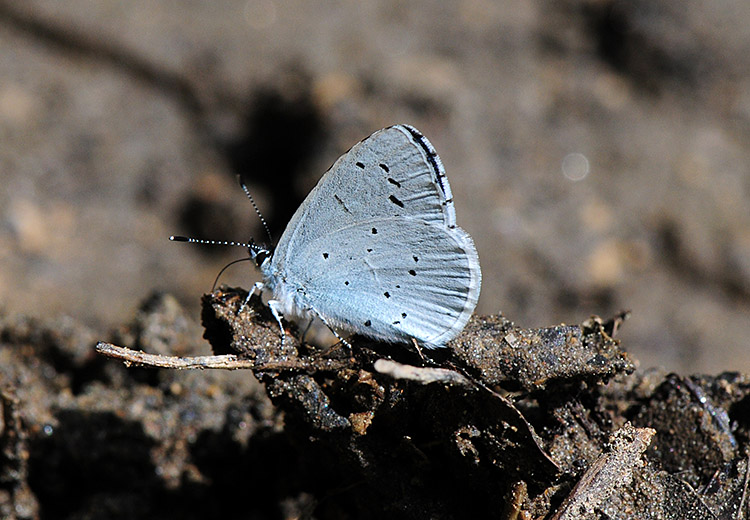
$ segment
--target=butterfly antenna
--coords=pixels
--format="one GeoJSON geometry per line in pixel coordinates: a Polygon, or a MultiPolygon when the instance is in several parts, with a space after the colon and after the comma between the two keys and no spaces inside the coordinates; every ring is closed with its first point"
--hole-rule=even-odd
{"type": "Polygon", "coordinates": [[[237,263],[245,261],[252,261],[254,257],[252,252],[262,251],[264,249],[253,243],[247,243],[231,241],[223,241],[199,239],[176,235],[170,236],[170,241],[185,242],[204,245],[237,246],[247,248],[251,253],[251,257],[234,260],[226,265],[220,270],[215,279],[211,290],[213,293],[220,278],[227,268],[237,263]]]}
{"type": "Polygon", "coordinates": [[[273,239],[271,235],[270,230],[265,219],[264,218],[252,196],[241,175],[237,175],[238,181],[242,189],[251,203],[262,224],[267,235],[269,240],[269,243],[273,244],[273,239]]]}
{"type": "Polygon", "coordinates": [[[206,240],[176,235],[174,235],[169,238],[172,241],[193,243],[196,244],[206,245],[237,246],[249,249],[257,250],[258,246],[254,244],[241,242],[229,241],[206,240]]]}

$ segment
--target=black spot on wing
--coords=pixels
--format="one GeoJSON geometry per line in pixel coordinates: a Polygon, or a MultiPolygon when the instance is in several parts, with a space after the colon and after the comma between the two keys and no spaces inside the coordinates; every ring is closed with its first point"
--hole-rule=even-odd
{"type": "Polygon", "coordinates": [[[344,202],[343,201],[338,195],[334,194],[334,198],[338,204],[340,204],[342,207],[347,213],[351,214],[351,212],[344,202]]]}
{"type": "Polygon", "coordinates": [[[380,163],[379,166],[383,171],[387,173],[390,171],[389,168],[386,164],[380,163]]]}
{"type": "Polygon", "coordinates": [[[401,187],[401,183],[398,181],[390,177],[387,178],[387,181],[392,184],[399,188],[401,187]]]}
{"type": "Polygon", "coordinates": [[[407,272],[412,276],[416,276],[416,274],[417,274],[415,270],[411,269],[407,272]]]}
{"type": "Polygon", "coordinates": [[[378,233],[377,229],[374,226],[371,230],[371,234],[373,234],[374,235],[378,233]]]}
{"type": "Polygon", "coordinates": [[[396,205],[402,208],[404,207],[404,203],[397,198],[393,195],[390,195],[389,198],[390,201],[396,205]]]}
{"type": "Polygon", "coordinates": [[[364,169],[365,167],[365,166],[361,161],[360,163],[359,161],[355,163],[357,167],[361,168],[359,169],[364,169]]]}

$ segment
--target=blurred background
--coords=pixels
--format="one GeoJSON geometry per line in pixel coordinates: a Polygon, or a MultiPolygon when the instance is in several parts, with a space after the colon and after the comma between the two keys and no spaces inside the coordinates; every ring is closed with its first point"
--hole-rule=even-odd
{"type": "MultiPolygon", "coordinates": [[[[0,289],[2,311],[27,313],[44,318],[66,314],[102,332],[130,319],[141,301],[154,289],[173,293],[199,317],[199,300],[225,262],[247,255],[242,249],[204,248],[168,242],[171,233],[223,240],[266,239],[234,176],[243,173],[277,239],[302,198],[338,156],[374,130],[396,123],[412,123],[430,139],[444,162],[455,198],[459,224],[474,237],[484,272],[479,314],[501,313],[525,328],[580,322],[594,313],[606,317],[626,308],[633,311],[618,337],[643,367],[659,365],[680,372],[750,371],[750,5],[746,0],[707,3],[694,0],[498,0],[347,2],[244,0],[184,1],[2,0],[0,4],[0,289]]],[[[249,288],[258,277],[246,263],[228,270],[222,282],[249,288]]]]}

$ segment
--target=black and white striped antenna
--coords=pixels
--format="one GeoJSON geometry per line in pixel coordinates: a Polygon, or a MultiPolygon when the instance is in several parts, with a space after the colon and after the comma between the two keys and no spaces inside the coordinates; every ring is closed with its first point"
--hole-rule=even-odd
{"type": "MultiPolygon", "coordinates": [[[[170,236],[170,241],[184,242],[205,245],[235,246],[244,247],[255,252],[266,251],[267,249],[256,244],[252,240],[250,243],[242,242],[217,240],[201,239],[177,235],[170,236]]],[[[237,181],[251,203],[259,219],[271,244],[273,241],[267,222],[260,211],[241,175],[237,175],[237,181]]]]}
{"type": "MultiPolygon", "coordinates": [[[[258,253],[269,253],[268,249],[253,242],[243,242],[220,240],[201,239],[179,235],[173,235],[169,237],[170,241],[181,242],[203,245],[213,245],[243,247],[247,249],[252,257],[235,260],[223,267],[218,274],[213,284],[212,291],[215,287],[220,277],[227,268],[239,262],[252,260],[258,258],[258,253]]],[[[272,241],[271,233],[266,221],[260,211],[241,175],[237,175],[237,181],[251,203],[271,243],[272,241]]]]}
{"type": "Polygon", "coordinates": [[[251,203],[264,228],[264,229],[269,240],[269,244],[273,244],[273,239],[271,235],[270,230],[265,219],[259,209],[241,175],[237,174],[237,179],[242,189],[251,203]]]}

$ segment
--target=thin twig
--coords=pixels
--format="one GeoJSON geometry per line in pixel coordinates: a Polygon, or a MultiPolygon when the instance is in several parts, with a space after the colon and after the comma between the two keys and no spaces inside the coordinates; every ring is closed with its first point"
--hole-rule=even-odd
{"type": "Polygon", "coordinates": [[[296,371],[319,370],[334,370],[348,366],[347,361],[325,359],[315,360],[308,358],[294,358],[260,361],[254,359],[242,358],[232,354],[222,355],[185,357],[151,354],[126,348],[100,341],[95,348],[97,352],[105,356],[123,361],[127,365],[136,365],[157,368],[180,369],[222,369],[227,370],[250,369],[260,371],[296,371]]]}
{"type": "Polygon", "coordinates": [[[712,508],[710,508],[699,492],[687,481],[681,478],[676,478],[677,482],[683,485],[687,490],[703,507],[704,511],[711,515],[712,519],[718,519],[720,518],[716,512],[714,512],[712,508]]]}
{"type": "Polygon", "coordinates": [[[438,382],[451,385],[466,386],[472,386],[468,378],[456,371],[442,368],[416,367],[414,366],[401,364],[391,360],[379,359],[373,364],[376,371],[392,377],[396,379],[404,379],[416,381],[423,384],[438,382]]]}
{"type": "Polygon", "coordinates": [[[627,485],[631,480],[634,471],[643,464],[641,457],[650,443],[655,431],[649,428],[635,428],[627,424],[611,436],[612,451],[601,455],[586,471],[567,498],[563,502],[557,512],[552,516],[550,520],[565,520],[579,518],[581,511],[591,511],[609,499],[611,495],[615,493],[618,487],[627,485]]]}

